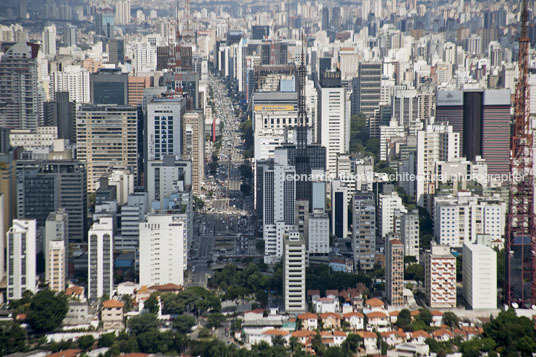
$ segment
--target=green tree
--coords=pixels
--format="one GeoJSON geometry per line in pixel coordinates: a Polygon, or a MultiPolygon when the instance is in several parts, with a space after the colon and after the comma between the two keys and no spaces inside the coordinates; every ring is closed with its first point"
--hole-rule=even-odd
{"type": "Polygon", "coordinates": [[[153,293],[145,302],[144,304],[144,308],[148,310],[149,312],[153,314],[157,314],[159,310],[159,304],[158,300],[157,295],[153,293]]]}
{"type": "Polygon", "coordinates": [[[408,330],[410,328],[411,324],[411,314],[409,310],[407,309],[402,309],[399,313],[397,317],[396,325],[404,330],[408,330]]]}
{"type": "Polygon", "coordinates": [[[115,337],[116,339],[115,333],[111,332],[112,333],[102,334],[100,337],[98,341],[98,345],[100,348],[103,347],[111,347],[114,343],[115,337]]]}
{"type": "Polygon", "coordinates": [[[417,281],[424,282],[424,266],[420,264],[412,264],[410,265],[404,269],[405,280],[413,280],[417,281]]]}
{"type": "Polygon", "coordinates": [[[450,328],[459,327],[459,322],[458,318],[456,314],[450,311],[448,311],[444,313],[442,317],[442,323],[450,327],[450,328]]]}
{"type": "Polygon", "coordinates": [[[342,346],[344,350],[352,354],[357,352],[361,345],[362,345],[363,341],[362,337],[356,334],[350,334],[349,333],[345,341],[343,342],[342,346]]]}
{"type": "Polygon", "coordinates": [[[430,326],[433,320],[431,312],[428,309],[422,308],[420,310],[419,308],[419,313],[416,318],[417,321],[419,321],[423,322],[426,326],[430,326]]]}
{"type": "Polygon", "coordinates": [[[522,338],[527,337],[533,341],[536,339],[536,335],[533,322],[529,319],[525,317],[518,317],[514,309],[508,309],[510,310],[500,312],[497,318],[491,320],[490,323],[484,325],[484,330],[483,337],[492,339],[497,345],[497,350],[502,350],[506,355],[517,352],[519,348],[530,349],[531,345],[524,343],[528,340],[522,338]]]}
{"type": "Polygon", "coordinates": [[[32,330],[38,333],[44,333],[53,331],[60,326],[67,313],[68,309],[67,297],[61,293],[56,294],[56,293],[47,289],[39,292],[33,296],[30,303],[27,316],[27,323],[31,326],[32,330]]]}
{"type": "Polygon", "coordinates": [[[226,318],[223,314],[216,312],[208,315],[207,322],[207,326],[210,328],[217,328],[221,327],[221,325],[226,318]]]}
{"type": "Polygon", "coordinates": [[[325,352],[325,346],[323,345],[322,338],[318,330],[317,332],[313,337],[311,341],[311,346],[315,353],[321,355],[325,352]]]}
{"type": "Polygon", "coordinates": [[[26,349],[26,331],[17,323],[9,321],[11,322],[4,322],[0,323],[0,355],[6,355],[17,352],[24,352],[26,349]]]}
{"type": "Polygon", "coordinates": [[[93,336],[91,335],[86,335],[79,337],[77,341],[78,347],[84,351],[86,351],[90,349],[93,345],[95,342],[95,340],[93,336]]]}
{"type": "Polygon", "coordinates": [[[272,345],[275,346],[285,346],[286,342],[284,338],[282,336],[278,335],[272,337],[272,345]]]}
{"type": "Polygon", "coordinates": [[[173,328],[179,332],[179,333],[186,334],[190,332],[192,327],[197,323],[195,317],[190,315],[182,314],[184,315],[178,315],[173,321],[173,328]]]}
{"type": "Polygon", "coordinates": [[[153,314],[141,314],[141,315],[133,317],[128,321],[128,326],[132,334],[136,336],[148,331],[158,328],[158,322],[156,316],[153,314]]]}

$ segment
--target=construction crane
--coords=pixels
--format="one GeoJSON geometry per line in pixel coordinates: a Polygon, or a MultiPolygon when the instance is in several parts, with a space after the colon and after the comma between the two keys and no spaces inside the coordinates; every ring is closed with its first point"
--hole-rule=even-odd
{"type": "Polygon", "coordinates": [[[533,136],[530,121],[530,94],[528,81],[529,49],[527,0],[523,0],[521,10],[521,32],[519,40],[519,57],[518,61],[519,73],[519,78],[516,85],[514,109],[514,125],[511,139],[510,178],[510,194],[506,238],[506,260],[505,299],[508,305],[524,307],[530,307],[536,305],[536,261],[535,257],[536,247],[536,230],[534,209],[533,136]]]}

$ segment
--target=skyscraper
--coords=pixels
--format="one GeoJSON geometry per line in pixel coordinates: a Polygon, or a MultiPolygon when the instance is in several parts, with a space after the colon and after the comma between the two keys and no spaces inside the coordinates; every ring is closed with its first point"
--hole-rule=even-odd
{"type": "Polygon", "coordinates": [[[147,145],[145,157],[147,161],[156,160],[160,160],[167,155],[176,155],[180,156],[182,153],[182,118],[186,108],[186,100],[181,96],[174,96],[170,98],[154,98],[148,103],[147,108],[146,131],[147,135],[146,144],[147,145]]]}
{"type": "Polygon", "coordinates": [[[42,34],[43,48],[43,52],[45,56],[49,56],[54,57],[56,54],[56,28],[54,24],[45,27],[42,34]]]}
{"type": "Polygon", "coordinates": [[[20,42],[12,45],[6,50],[0,61],[0,108],[0,126],[15,129],[29,129],[33,130],[42,124],[42,99],[38,92],[38,85],[37,64],[36,60],[39,48],[38,44],[28,44],[25,42],[20,42]]]}
{"type": "Polygon", "coordinates": [[[17,300],[22,298],[24,292],[27,290],[33,293],[37,292],[36,269],[36,220],[21,220],[15,219],[12,226],[7,233],[7,300],[17,300]]]}
{"type": "Polygon", "coordinates": [[[180,217],[172,215],[148,215],[146,221],[139,223],[140,239],[139,241],[140,285],[152,286],[153,285],[163,285],[169,283],[180,285],[184,285],[184,267],[186,263],[183,261],[184,257],[185,242],[187,239],[187,230],[183,220],[180,217]]]}
{"type": "Polygon", "coordinates": [[[119,25],[125,25],[130,23],[131,9],[130,1],[128,0],[121,0],[116,3],[115,23],[119,25]]]}
{"type": "Polygon", "coordinates": [[[96,28],[96,36],[100,36],[104,37],[108,39],[114,37],[115,27],[115,18],[113,9],[109,8],[105,8],[103,9],[98,9],[95,18],[96,24],[95,22],[96,28]]]}
{"type": "Polygon", "coordinates": [[[110,169],[128,169],[137,176],[139,172],[138,167],[138,112],[136,108],[127,106],[111,106],[83,105],[77,113],[77,135],[78,159],[86,164],[87,172],[87,189],[89,193],[95,191],[98,179],[107,174],[110,169]]]}
{"type": "Polygon", "coordinates": [[[93,301],[101,297],[106,294],[108,297],[112,296],[113,286],[113,218],[110,216],[101,216],[99,220],[93,224],[88,233],[88,299],[93,301]]]}
{"type": "Polygon", "coordinates": [[[373,192],[357,192],[352,199],[352,214],[353,220],[352,243],[352,247],[354,258],[354,269],[372,270],[375,262],[376,244],[376,207],[373,192]]]}
{"type": "Polygon", "coordinates": [[[368,116],[374,115],[374,110],[379,108],[379,106],[381,95],[381,86],[382,66],[382,62],[359,62],[358,78],[354,89],[356,92],[355,101],[356,99],[356,113],[363,113],[368,116]]]}
{"type": "Polygon", "coordinates": [[[402,243],[398,238],[398,234],[389,233],[386,238],[385,267],[385,284],[387,301],[392,305],[397,306],[404,305],[404,296],[403,292],[404,288],[404,247],[402,243]]]}
{"type": "Polygon", "coordinates": [[[205,138],[204,129],[204,117],[202,111],[191,111],[185,113],[183,117],[183,125],[182,142],[183,146],[182,150],[183,158],[192,161],[192,189],[195,194],[201,194],[201,186],[204,180],[205,160],[205,151],[204,142],[205,138]]]}
{"type": "Polygon", "coordinates": [[[122,73],[120,69],[116,68],[111,69],[107,68],[102,68],[96,73],[92,73],[90,76],[91,92],[91,102],[94,104],[106,104],[127,105],[128,99],[127,91],[128,91],[128,73],[122,73]]]}
{"type": "Polygon", "coordinates": [[[124,62],[125,51],[124,44],[124,40],[120,39],[111,39],[109,42],[109,63],[113,63],[113,64],[117,65],[124,62]]]}
{"type": "Polygon", "coordinates": [[[69,100],[69,92],[56,92],[54,101],[44,103],[44,122],[45,126],[54,126],[58,128],[58,138],[63,139],[69,139],[70,143],[76,143],[76,106],[75,102],[69,100]]]}
{"type": "Polygon", "coordinates": [[[63,41],[65,45],[69,47],[72,46],[76,46],[77,44],[77,27],[73,25],[69,24],[67,24],[64,28],[63,41]]]}
{"type": "Polygon", "coordinates": [[[305,280],[306,276],[305,272],[306,266],[306,249],[305,242],[298,232],[290,232],[284,237],[283,262],[283,285],[284,305],[286,313],[299,313],[307,311],[306,296],[306,282],[305,280]]]}

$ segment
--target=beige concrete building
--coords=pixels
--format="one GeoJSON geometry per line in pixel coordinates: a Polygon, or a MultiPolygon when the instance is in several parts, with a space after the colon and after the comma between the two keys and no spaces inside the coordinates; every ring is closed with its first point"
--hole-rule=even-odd
{"type": "Polygon", "coordinates": [[[121,301],[112,299],[102,302],[101,318],[102,328],[104,331],[113,329],[116,330],[120,330],[124,329],[123,316],[123,311],[124,303],[121,301]]]}
{"type": "Polygon", "coordinates": [[[205,154],[204,139],[205,135],[204,130],[204,117],[201,111],[189,111],[183,115],[183,125],[182,142],[183,146],[182,151],[184,159],[192,161],[192,189],[194,194],[199,195],[201,190],[201,186],[204,180],[204,168],[205,154]]]}
{"type": "Polygon", "coordinates": [[[390,305],[399,306],[404,304],[404,297],[403,293],[404,285],[404,245],[399,239],[399,235],[391,233],[386,236],[386,265],[385,270],[386,286],[386,294],[387,300],[390,305]]]}

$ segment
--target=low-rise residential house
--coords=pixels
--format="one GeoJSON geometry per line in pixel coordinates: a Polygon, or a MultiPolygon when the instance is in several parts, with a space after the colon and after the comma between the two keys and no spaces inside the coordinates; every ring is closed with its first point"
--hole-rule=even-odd
{"type": "Polygon", "coordinates": [[[368,331],[362,330],[364,331],[358,331],[357,333],[363,340],[363,342],[365,349],[366,354],[374,354],[378,353],[377,342],[377,336],[374,332],[368,331]]]}
{"type": "Polygon", "coordinates": [[[396,324],[398,316],[400,311],[394,310],[395,311],[390,311],[389,314],[391,324],[396,324]]]}
{"type": "Polygon", "coordinates": [[[310,313],[304,313],[298,315],[298,319],[301,323],[301,325],[302,329],[311,330],[316,330],[318,327],[318,317],[316,314],[310,313]]]}
{"type": "Polygon", "coordinates": [[[69,286],[64,292],[67,297],[83,302],[86,300],[84,292],[84,287],[73,285],[74,286],[69,286]]]}
{"type": "Polygon", "coordinates": [[[89,324],[91,321],[91,317],[89,313],[89,308],[87,302],[83,302],[75,300],[68,300],[68,308],[67,313],[62,323],[65,326],[76,326],[89,324]]]}
{"type": "Polygon", "coordinates": [[[117,300],[107,300],[102,303],[101,317],[102,327],[104,331],[111,330],[120,330],[124,329],[123,317],[123,312],[124,302],[117,300]]]}
{"type": "Polygon", "coordinates": [[[394,349],[387,351],[387,357],[403,357],[424,356],[428,356],[430,352],[427,344],[403,343],[402,344],[396,345],[394,349]]]}
{"type": "Polygon", "coordinates": [[[325,329],[340,329],[341,327],[341,321],[342,317],[340,314],[332,312],[328,312],[330,313],[324,313],[320,314],[320,318],[322,322],[322,327],[325,329]]]}
{"type": "Polygon", "coordinates": [[[262,309],[256,309],[244,313],[244,321],[255,321],[263,318],[264,312],[264,310],[262,309]]]}
{"type": "Polygon", "coordinates": [[[313,337],[316,333],[314,331],[308,330],[298,330],[291,333],[291,337],[293,337],[297,338],[300,343],[305,347],[309,346],[313,337]]]}
{"type": "Polygon", "coordinates": [[[381,332],[381,336],[384,342],[385,342],[389,345],[392,346],[406,342],[406,333],[404,332],[400,329],[394,331],[381,332]]]}
{"type": "Polygon", "coordinates": [[[289,337],[290,333],[288,331],[280,329],[267,329],[262,332],[257,334],[253,334],[249,335],[249,344],[254,345],[258,344],[264,341],[270,345],[272,345],[272,341],[276,336],[280,336],[284,338],[287,344],[289,337]]]}
{"type": "Polygon", "coordinates": [[[342,306],[342,314],[353,312],[353,308],[352,308],[351,304],[347,303],[344,303],[342,306]]]}
{"type": "Polygon", "coordinates": [[[379,332],[384,332],[390,330],[390,321],[389,317],[385,312],[379,311],[373,311],[366,314],[368,321],[367,330],[371,330],[375,329],[379,332]]]}
{"type": "Polygon", "coordinates": [[[320,313],[339,312],[340,308],[339,304],[339,300],[337,296],[330,295],[330,296],[323,298],[315,297],[314,296],[312,301],[314,310],[316,313],[320,313]]]}
{"type": "Polygon", "coordinates": [[[423,330],[416,330],[418,331],[411,332],[409,342],[413,343],[422,344],[426,342],[424,341],[428,338],[431,338],[431,335],[425,331],[423,330]]]}
{"type": "Polygon", "coordinates": [[[454,333],[449,330],[448,330],[445,328],[440,328],[440,329],[433,331],[432,334],[433,337],[436,341],[443,342],[447,341],[453,338],[454,338],[454,333]]]}
{"type": "Polygon", "coordinates": [[[432,325],[436,327],[440,327],[442,324],[442,320],[443,314],[441,311],[435,310],[430,311],[430,312],[432,316],[432,325]]]}
{"type": "Polygon", "coordinates": [[[342,344],[345,340],[347,336],[346,332],[342,331],[333,331],[333,335],[334,343],[335,346],[341,346],[342,344]]]}
{"type": "Polygon", "coordinates": [[[67,349],[55,353],[49,354],[48,353],[47,357],[75,357],[81,355],[82,351],[79,349],[67,349]]]}
{"type": "Polygon", "coordinates": [[[339,346],[343,343],[346,338],[346,333],[343,331],[332,331],[334,332],[326,331],[321,331],[320,334],[321,335],[323,344],[330,347],[335,346],[339,346]]]}
{"type": "Polygon", "coordinates": [[[343,315],[344,319],[347,323],[349,323],[351,329],[355,331],[358,330],[363,330],[364,328],[364,316],[362,313],[358,312],[350,312],[343,315]]]}
{"type": "Polygon", "coordinates": [[[367,299],[365,302],[365,308],[366,308],[373,311],[381,310],[380,311],[385,309],[385,303],[381,300],[379,298],[373,297],[375,298],[367,299]]]}
{"type": "Polygon", "coordinates": [[[462,326],[462,330],[464,331],[467,340],[470,340],[481,335],[483,333],[483,329],[470,326],[462,326]]]}

